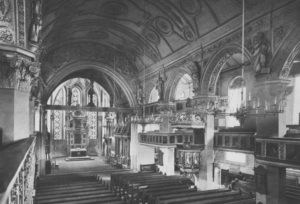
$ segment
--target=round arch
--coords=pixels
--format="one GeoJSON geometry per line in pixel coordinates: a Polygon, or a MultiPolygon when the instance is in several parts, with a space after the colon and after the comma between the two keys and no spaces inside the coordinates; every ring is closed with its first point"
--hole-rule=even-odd
{"type": "Polygon", "coordinates": [[[137,103],[132,90],[130,86],[124,78],[120,74],[116,73],[108,66],[104,64],[97,62],[85,61],[81,61],[79,62],[69,63],[63,67],[57,72],[48,79],[46,83],[47,85],[43,92],[42,99],[42,103],[46,103],[47,100],[55,88],[69,75],[76,72],[89,69],[92,70],[98,71],[111,77],[121,88],[128,100],[130,107],[134,107],[137,103]]]}
{"type": "Polygon", "coordinates": [[[280,79],[288,79],[291,69],[293,65],[293,62],[297,54],[300,53],[300,34],[299,36],[300,31],[300,27],[299,22],[296,26],[295,24],[295,29],[292,31],[282,39],[283,44],[282,42],[281,46],[273,57],[270,66],[272,69],[273,76],[280,79]]]}
{"type": "MultiPolygon", "coordinates": [[[[202,76],[201,81],[201,94],[204,95],[215,95],[216,93],[216,86],[219,76],[227,61],[235,54],[242,53],[242,49],[240,45],[234,44],[227,46],[215,53],[210,59],[202,76]]],[[[251,55],[247,49],[245,47],[245,59],[249,60],[251,64],[253,64],[251,55]]]]}

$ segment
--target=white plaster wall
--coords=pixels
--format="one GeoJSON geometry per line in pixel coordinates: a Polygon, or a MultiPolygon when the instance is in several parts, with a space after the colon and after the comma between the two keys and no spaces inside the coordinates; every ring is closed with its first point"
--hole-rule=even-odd
{"type": "Polygon", "coordinates": [[[155,153],[154,148],[153,146],[149,146],[140,144],[137,147],[138,152],[137,153],[137,166],[139,171],[140,169],[140,165],[149,164],[154,164],[155,160],[155,153]]]}
{"type": "Polygon", "coordinates": [[[175,148],[173,147],[160,147],[160,149],[163,153],[163,166],[158,165],[159,170],[164,174],[169,175],[174,175],[175,173],[175,168],[174,170],[175,163],[174,154],[175,148]]]}
{"type": "Polygon", "coordinates": [[[14,89],[0,88],[0,111],[1,109],[0,118],[0,127],[2,130],[2,140],[3,144],[8,143],[14,141],[14,103],[13,105],[14,97],[14,89]]]}
{"type": "Polygon", "coordinates": [[[15,140],[18,140],[29,137],[30,133],[29,129],[30,121],[30,114],[29,93],[22,92],[18,91],[15,91],[14,96],[14,136],[15,140]]]}

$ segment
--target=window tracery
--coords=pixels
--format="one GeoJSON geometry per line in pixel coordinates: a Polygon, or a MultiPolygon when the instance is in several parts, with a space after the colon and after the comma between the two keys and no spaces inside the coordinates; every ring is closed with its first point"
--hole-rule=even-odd
{"type": "Polygon", "coordinates": [[[184,100],[188,98],[192,98],[194,96],[193,89],[193,83],[192,79],[189,74],[184,74],[179,80],[175,90],[175,100],[184,100]]]}
{"type": "Polygon", "coordinates": [[[72,89],[72,95],[71,104],[72,106],[81,105],[81,94],[80,90],[76,87],[75,87],[73,88],[72,89]]]}
{"type": "Polygon", "coordinates": [[[155,86],[150,93],[149,99],[149,103],[153,103],[158,101],[159,99],[159,93],[157,89],[156,88],[155,86]]]}
{"type": "MultiPolygon", "coordinates": [[[[64,115],[64,111],[56,110],[54,110],[53,113],[53,128],[54,140],[59,140],[63,139],[63,133],[64,115]]],[[[63,88],[61,88],[57,94],[54,103],[54,105],[63,105],[64,103],[65,98],[64,97],[63,88]]]]}

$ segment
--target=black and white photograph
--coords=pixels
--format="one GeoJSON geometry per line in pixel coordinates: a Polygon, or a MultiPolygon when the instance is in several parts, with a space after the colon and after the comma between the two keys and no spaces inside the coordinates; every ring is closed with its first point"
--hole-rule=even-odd
{"type": "Polygon", "coordinates": [[[0,0],[0,204],[300,204],[300,0],[0,0]]]}

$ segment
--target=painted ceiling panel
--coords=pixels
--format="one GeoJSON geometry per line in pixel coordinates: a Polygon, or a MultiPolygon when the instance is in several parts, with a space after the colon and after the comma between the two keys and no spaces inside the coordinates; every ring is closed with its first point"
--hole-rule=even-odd
{"type": "MultiPolygon", "coordinates": [[[[103,46],[103,49],[109,48],[109,55],[121,55],[131,62],[132,66],[132,71],[141,70],[145,67],[150,67],[164,58],[178,51],[182,48],[194,42],[202,36],[210,32],[235,17],[238,17],[241,12],[241,0],[54,0],[44,1],[43,8],[43,26],[42,37],[43,47],[48,51],[44,53],[52,53],[54,49],[65,44],[70,48],[69,44],[80,42],[91,42],[91,49],[100,50],[99,46],[103,46]]],[[[257,4],[261,2],[265,4],[265,0],[246,0],[246,7],[251,14],[251,9],[257,13],[258,11],[254,9],[257,4]]],[[[258,6],[263,9],[265,6],[258,6]]]]}

